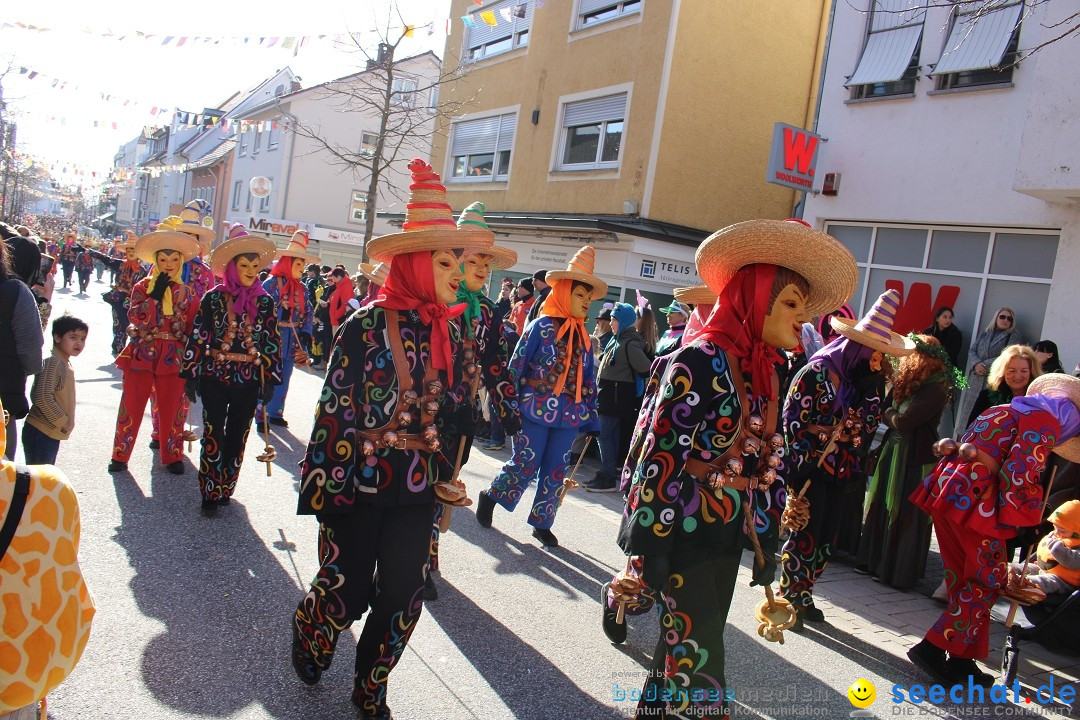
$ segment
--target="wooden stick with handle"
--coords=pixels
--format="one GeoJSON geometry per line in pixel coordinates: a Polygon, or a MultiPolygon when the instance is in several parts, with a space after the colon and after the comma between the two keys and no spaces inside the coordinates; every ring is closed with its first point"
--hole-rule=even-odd
{"type": "MultiPolygon", "coordinates": [[[[266,405],[264,403],[263,410],[263,424],[264,440],[265,446],[263,455],[265,459],[267,478],[272,475],[271,445],[269,441],[268,416],[266,405]]],[[[265,395],[265,384],[264,369],[260,361],[260,396],[265,395]]]]}
{"type": "MultiPolygon", "coordinates": [[[[466,435],[462,434],[459,441],[459,445],[455,461],[455,465],[450,484],[457,484],[462,462],[463,455],[468,439],[466,435]]],[[[443,512],[440,519],[439,528],[440,532],[448,532],[450,525],[453,506],[444,505],[443,512]]]]}
{"type": "MultiPolygon", "coordinates": [[[[1053,466],[1044,497],[1040,513],[1040,524],[1049,501],[1049,497],[1053,486],[1057,470],[1057,466],[1053,466]]],[[[1018,581],[1022,588],[1026,575],[1026,570],[1029,564],[1031,555],[1031,550],[1030,546],[1024,549],[1024,562],[1022,566],[1018,581]]],[[[1011,628],[1014,622],[1016,613],[1019,606],[1019,602],[1011,599],[1010,608],[1005,621],[1006,628],[1011,628]]]]}
{"type": "Polygon", "coordinates": [[[580,486],[574,479],[575,476],[582,463],[588,449],[593,439],[592,435],[587,437],[586,441],[570,474],[563,482],[563,492],[558,501],[558,505],[561,506],[566,493],[570,490],[580,486]]]}

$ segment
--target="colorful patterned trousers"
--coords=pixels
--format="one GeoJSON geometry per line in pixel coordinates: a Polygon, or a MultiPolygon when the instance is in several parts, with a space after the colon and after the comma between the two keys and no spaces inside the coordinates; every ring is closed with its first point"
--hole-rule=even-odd
{"type": "MultiPolygon", "coordinates": [[[[810,520],[804,529],[791,533],[783,548],[782,556],[781,595],[794,605],[805,607],[812,605],[814,585],[828,564],[849,503],[852,493],[833,482],[815,479],[804,496],[810,502],[810,520]]],[[[797,492],[803,485],[799,484],[792,492],[797,492]]]]}
{"type": "Polygon", "coordinates": [[[203,378],[201,386],[204,425],[198,479],[203,500],[215,500],[233,495],[244,456],[245,447],[259,395],[260,385],[227,385],[203,378]]]}
{"type": "Polygon", "coordinates": [[[266,407],[265,411],[270,418],[283,418],[284,406],[294,366],[294,354],[300,346],[297,341],[297,337],[292,328],[282,328],[282,347],[281,351],[282,369],[282,383],[276,386],[272,399],[266,407]]]}
{"type": "Polygon", "coordinates": [[[128,339],[127,335],[128,319],[128,298],[119,293],[114,293],[114,296],[121,298],[118,300],[114,299],[109,302],[112,309],[113,323],[113,339],[111,348],[113,356],[118,356],[123,349],[128,339]]]}
{"type": "Polygon", "coordinates": [[[925,636],[934,645],[949,652],[952,657],[972,659],[985,659],[988,655],[990,611],[996,601],[1007,570],[1004,540],[979,535],[958,527],[932,514],[934,528],[943,562],[948,599],[948,606],[925,636]]]}
{"type": "Polygon", "coordinates": [[[357,645],[353,700],[367,712],[373,714],[386,705],[388,675],[401,657],[422,611],[422,591],[428,552],[433,508],[431,504],[393,506],[359,505],[351,515],[320,515],[319,540],[320,568],[308,592],[297,607],[294,622],[303,646],[319,667],[325,669],[330,666],[339,634],[370,609],[357,645]]]}
{"type": "Polygon", "coordinates": [[[168,421],[164,426],[168,431],[167,436],[160,446],[160,456],[163,464],[168,464],[179,460],[183,457],[182,436],[186,415],[182,401],[185,382],[178,374],[155,374],[147,371],[125,370],[123,376],[123,388],[116,426],[112,459],[124,463],[128,462],[138,435],[147,402],[153,392],[156,398],[160,416],[168,421]]]}
{"type": "Polygon", "coordinates": [[[523,418],[522,431],[513,437],[513,454],[493,481],[488,493],[498,503],[511,512],[516,508],[531,480],[536,480],[537,487],[533,505],[528,520],[529,525],[542,529],[549,529],[554,523],[560,500],[565,491],[563,483],[572,444],[579,431],[573,428],[566,429],[544,426],[523,418]]]}

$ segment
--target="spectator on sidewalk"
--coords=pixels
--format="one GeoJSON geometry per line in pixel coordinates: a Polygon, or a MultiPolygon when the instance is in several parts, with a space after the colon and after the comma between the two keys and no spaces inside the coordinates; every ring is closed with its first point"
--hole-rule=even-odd
{"type": "Polygon", "coordinates": [[[70,363],[70,357],[79,355],[84,350],[89,327],[84,321],[69,315],[64,315],[54,320],[52,327],[53,346],[51,355],[45,359],[42,371],[36,375],[31,392],[32,405],[22,432],[25,462],[29,465],[55,465],[60,442],[69,438],[74,427],[76,404],[75,375],[70,363]]]}
{"type": "Polygon", "coordinates": [[[331,274],[334,284],[334,288],[329,300],[329,310],[332,332],[336,335],[337,330],[344,321],[349,311],[348,303],[354,296],[353,285],[347,271],[342,267],[335,267],[331,274]]]}
{"type": "Polygon", "coordinates": [[[1061,373],[1065,372],[1060,360],[1059,350],[1055,342],[1048,340],[1041,340],[1032,347],[1040,363],[1040,374],[1055,372],[1061,373]]]}
{"type": "Polygon", "coordinates": [[[1038,358],[1030,347],[1023,345],[1013,345],[1004,349],[991,365],[986,380],[986,386],[978,395],[966,420],[965,428],[969,427],[976,418],[989,408],[998,405],[1007,404],[1015,397],[1023,396],[1032,380],[1041,374],[1038,358]]]}
{"type": "Polygon", "coordinates": [[[523,331],[528,319],[529,313],[536,301],[534,290],[534,284],[532,278],[523,278],[518,283],[516,290],[517,299],[512,308],[510,314],[510,318],[514,325],[518,336],[522,335],[523,331]]]}
{"type": "Polygon", "coordinates": [[[1007,307],[1002,307],[993,316],[986,328],[977,338],[970,348],[966,368],[968,387],[963,391],[956,412],[956,424],[951,435],[956,438],[963,434],[970,423],[971,412],[979,395],[985,388],[991,364],[1007,347],[1024,343],[1023,335],[1018,331],[1014,311],[1007,307]]]}
{"type": "Polygon", "coordinates": [[[42,348],[43,338],[38,307],[33,294],[24,282],[10,271],[9,247],[6,242],[0,244],[0,399],[6,409],[7,458],[14,459],[17,443],[16,420],[24,418],[30,410],[26,395],[26,378],[37,373],[42,369],[42,348]]]}
{"type": "Polygon", "coordinates": [[[551,286],[546,282],[547,270],[537,270],[532,277],[533,286],[536,296],[536,300],[529,309],[527,319],[528,323],[540,316],[543,304],[550,292],[551,286]]]}
{"type": "Polygon", "coordinates": [[[606,304],[598,315],[593,335],[597,339],[596,348],[596,354],[598,358],[602,355],[609,342],[614,336],[611,324],[613,304],[606,304]]]}

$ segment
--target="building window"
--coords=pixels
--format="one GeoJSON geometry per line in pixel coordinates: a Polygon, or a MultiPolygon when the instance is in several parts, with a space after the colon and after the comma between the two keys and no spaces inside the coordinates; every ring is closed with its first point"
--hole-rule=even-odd
{"type": "Polygon", "coordinates": [[[563,130],[559,169],[568,170],[617,168],[622,142],[626,111],[627,93],[613,95],[565,104],[563,111],[563,130]]]}
{"type": "Polygon", "coordinates": [[[247,132],[240,132],[240,140],[238,148],[238,156],[242,157],[247,154],[247,132]]]}
{"type": "Polygon", "coordinates": [[[251,192],[249,186],[243,190],[246,192],[246,201],[245,210],[249,212],[251,211],[254,197],[251,192]]]}
{"type": "Polygon", "coordinates": [[[257,129],[254,133],[252,152],[254,154],[259,152],[261,147],[262,135],[262,131],[257,129]]]}
{"type": "Polygon", "coordinates": [[[236,181],[233,187],[231,208],[234,210],[238,210],[240,206],[240,201],[243,188],[243,181],[236,181]]]}
{"type": "Polygon", "coordinates": [[[276,136],[272,122],[270,129],[267,132],[267,151],[273,151],[278,148],[279,142],[280,130],[276,136]]]}
{"type": "Polygon", "coordinates": [[[867,37],[858,65],[846,84],[851,90],[851,99],[860,99],[913,93],[919,70],[919,60],[926,6],[909,7],[909,0],[873,0],[867,37]]]}
{"type": "Polygon", "coordinates": [[[416,107],[417,83],[416,79],[406,78],[394,78],[392,85],[392,89],[391,104],[409,109],[416,107]]]}
{"type": "MultiPolygon", "coordinates": [[[[259,212],[264,214],[269,212],[272,197],[273,193],[272,192],[266,196],[260,199],[259,206],[259,212]]],[[[267,177],[268,180],[271,187],[273,182],[273,177],[267,177]]]]}
{"type": "Polygon", "coordinates": [[[367,132],[361,132],[361,138],[359,154],[363,157],[368,158],[373,158],[376,152],[378,139],[378,134],[367,132]]]}
{"type": "Polygon", "coordinates": [[[1005,5],[993,0],[988,0],[954,12],[951,30],[942,55],[932,73],[936,80],[936,89],[942,90],[1008,83],[1012,81],[1013,70],[1018,58],[1018,44],[1024,3],[1020,1],[1005,5]]]}
{"type": "Polygon", "coordinates": [[[532,15],[533,0],[501,0],[471,14],[472,23],[476,26],[467,28],[463,56],[465,62],[473,62],[521,47],[527,46],[532,15]],[[495,24],[491,25],[483,19],[483,15],[495,19],[495,24]]]}
{"type": "Polygon", "coordinates": [[[450,151],[452,165],[450,175],[451,179],[479,181],[507,180],[510,172],[510,161],[516,123],[516,113],[510,113],[488,117],[461,121],[452,124],[450,151]]]}
{"type": "Polygon", "coordinates": [[[577,19],[577,28],[583,28],[590,27],[597,24],[639,13],[641,12],[642,0],[624,0],[616,2],[612,0],[579,0],[577,19]]]}
{"type": "Polygon", "coordinates": [[[356,224],[365,223],[367,218],[367,193],[353,189],[351,196],[350,208],[348,222],[356,224]]]}

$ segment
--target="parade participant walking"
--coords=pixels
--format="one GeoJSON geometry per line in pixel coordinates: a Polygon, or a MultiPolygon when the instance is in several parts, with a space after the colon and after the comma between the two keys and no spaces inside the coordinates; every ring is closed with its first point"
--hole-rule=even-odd
{"type": "MultiPolygon", "coordinates": [[[[459,320],[461,330],[463,369],[461,382],[451,392],[458,407],[456,434],[460,435],[462,464],[468,461],[477,425],[482,419],[478,390],[482,383],[503,427],[514,435],[521,427],[516,390],[511,380],[507,362],[511,352],[500,329],[502,321],[494,302],[483,294],[491,269],[507,269],[517,262],[517,252],[494,245],[494,235],[484,220],[484,204],[474,202],[462,212],[457,224],[461,242],[477,246],[465,255],[461,264],[464,279],[458,287],[457,300],[464,304],[464,311],[459,320]]],[[[437,591],[433,573],[438,571],[438,544],[445,505],[438,502],[435,510],[429,566],[425,582],[424,596],[427,601],[437,599],[437,591]]],[[[455,457],[459,448],[450,448],[451,457],[455,457]]]]}
{"type": "Polygon", "coordinates": [[[914,351],[914,342],[891,331],[899,305],[899,293],[889,289],[879,297],[865,317],[856,324],[833,316],[830,323],[840,335],[815,354],[793,379],[783,410],[784,433],[789,449],[782,466],[792,493],[805,491],[803,502],[809,505],[810,521],[804,529],[791,533],[783,548],[781,593],[798,611],[798,629],[804,621],[824,622],[824,614],[813,603],[813,586],[827,565],[846,512],[861,507],[865,493],[865,457],[887,405],[885,383],[892,370],[887,356],[905,356],[914,351]]]}
{"type": "Polygon", "coordinates": [[[306,289],[300,281],[306,265],[319,262],[319,257],[308,253],[309,236],[305,231],[299,230],[293,234],[287,247],[277,252],[275,263],[263,285],[277,308],[278,327],[281,335],[281,352],[282,372],[280,384],[276,386],[272,399],[268,403],[262,404],[256,414],[260,423],[264,418],[271,424],[288,428],[288,423],[283,416],[284,406],[294,366],[298,360],[304,365],[309,361],[304,346],[310,346],[313,320],[313,312],[306,289]]]}
{"type": "Polygon", "coordinates": [[[144,411],[151,392],[155,392],[166,439],[159,447],[161,462],[174,474],[184,473],[182,446],[183,430],[186,417],[182,410],[184,384],[179,375],[184,348],[199,307],[189,288],[180,281],[183,263],[198,253],[197,243],[188,235],[171,230],[159,230],[143,236],[137,241],[135,251],[140,260],[154,264],[152,275],[139,281],[132,290],[129,313],[129,341],[115,362],[124,371],[123,387],[109,472],[125,471],[136,440],[144,411]]]}
{"type": "Polygon", "coordinates": [[[198,477],[204,515],[213,516],[220,505],[227,505],[235,491],[249,431],[259,398],[269,398],[281,378],[281,342],[273,301],[257,281],[259,271],[269,265],[275,251],[274,245],[266,238],[249,235],[243,224],[233,224],[226,241],[211,254],[211,270],[224,281],[203,296],[184,354],[181,376],[186,380],[189,400],[201,395],[203,408],[203,435],[198,477]]]}
{"type": "Polygon", "coordinates": [[[590,349],[591,341],[584,324],[590,302],[607,295],[607,283],[594,275],[595,251],[590,245],[578,250],[565,271],[554,271],[546,274],[551,287],[540,316],[528,324],[517,345],[510,363],[510,375],[520,399],[522,428],[513,438],[514,454],[497,475],[488,490],[480,493],[476,511],[477,520],[484,527],[491,527],[494,507],[498,504],[512,513],[531,481],[536,480],[537,488],[528,523],[534,528],[532,533],[544,546],[557,547],[559,542],[551,530],[565,488],[564,479],[573,442],[578,433],[599,431],[596,401],[594,357],[590,349]]]}
{"type": "Polygon", "coordinates": [[[657,356],[669,354],[680,347],[687,320],[690,312],[677,300],[673,300],[670,305],[659,311],[667,316],[668,328],[658,342],[655,352],[657,356]]]}
{"type": "Polygon", "coordinates": [[[189,234],[198,242],[199,254],[186,263],[182,273],[183,282],[190,287],[197,300],[201,301],[202,297],[217,283],[209,266],[202,259],[210,252],[217,233],[213,229],[212,209],[208,201],[198,198],[188,203],[181,212],[173,229],[189,234]]]}
{"type": "Polygon", "coordinates": [[[340,634],[369,609],[357,646],[352,699],[362,718],[390,719],[386,680],[404,651],[419,618],[435,500],[434,481],[453,473],[445,451],[457,447],[457,438],[440,434],[436,424],[449,420],[456,407],[446,389],[457,386],[461,377],[461,345],[455,318],[465,310],[456,300],[461,275],[460,239],[438,175],[421,159],[410,162],[413,179],[403,232],[373,239],[366,248],[374,261],[394,260],[380,299],[361,308],[347,320],[336,338],[302,470],[298,513],[318,516],[320,568],[293,619],[292,665],[302,681],[313,685],[330,665],[340,634]]]}
{"type": "Polygon", "coordinates": [[[74,232],[69,232],[64,235],[63,245],[59,254],[59,260],[62,266],[64,281],[63,287],[67,288],[71,283],[77,256],[76,244],[77,236],[74,232]]]}
{"type": "Polygon", "coordinates": [[[990,612],[1006,579],[1006,542],[1016,537],[1019,529],[1037,526],[1041,520],[1043,492],[1040,475],[1052,450],[1071,462],[1080,462],[1080,409],[1080,380],[1063,374],[1050,374],[1037,377],[1028,388],[1028,394],[991,408],[978,417],[961,438],[959,448],[952,439],[939,441],[935,449],[944,456],[911,497],[913,503],[931,516],[945,569],[948,597],[946,609],[917,645],[906,653],[911,661],[946,685],[970,682],[990,687],[995,677],[978,669],[975,662],[988,656],[990,612]]]}
{"type": "Polygon", "coordinates": [[[75,269],[78,279],[79,293],[85,293],[88,287],[94,267],[94,260],[90,252],[88,247],[78,252],[75,262],[75,269]]]}
{"type": "Polygon", "coordinates": [[[136,238],[135,233],[128,230],[126,242],[119,248],[124,254],[123,259],[106,256],[101,258],[111,268],[115,268],[115,282],[111,290],[101,296],[112,307],[113,330],[112,353],[114,357],[120,354],[127,340],[128,313],[131,292],[135,284],[144,276],[146,271],[135,250],[136,238]]]}
{"type": "Polygon", "coordinates": [[[754,565],[753,579],[756,584],[770,585],[775,573],[774,556],[786,491],[776,474],[776,451],[783,447],[778,430],[778,378],[774,367],[783,360],[777,350],[798,346],[802,321],[838,306],[855,288],[858,272],[852,255],[832,237],[793,221],[757,220],[735,224],[713,234],[697,249],[697,269],[707,286],[720,296],[704,328],[678,350],[661,359],[667,363],[652,407],[642,409],[651,419],[633,475],[619,542],[650,588],[661,593],[661,633],[638,708],[639,716],[705,716],[724,712],[725,665],[723,635],[743,548],[751,545],[746,533],[755,534],[763,551],[764,566],[754,565]],[[784,266],[766,264],[784,257],[784,266]]]}

